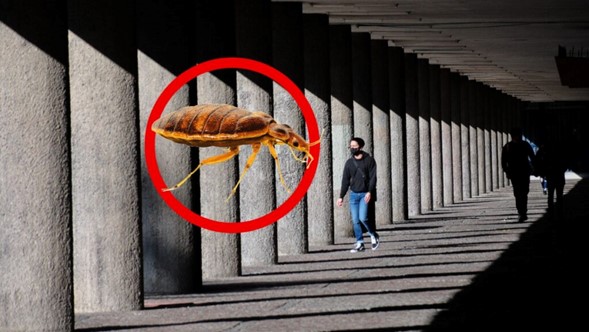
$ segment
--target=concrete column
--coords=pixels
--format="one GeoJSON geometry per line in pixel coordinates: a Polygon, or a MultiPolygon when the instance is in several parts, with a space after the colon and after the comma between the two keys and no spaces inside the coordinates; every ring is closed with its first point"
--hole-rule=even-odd
{"type": "Polygon", "coordinates": [[[469,103],[469,82],[467,78],[461,75],[460,80],[460,120],[461,149],[462,181],[462,200],[472,197],[471,192],[471,182],[470,159],[470,150],[469,143],[470,139],[469,132],[469,122],[470,118],[469,103]]]}
{"type": "Polygon", "coordinates": [[[499,181],[501,166],[499,160],[500,154],[498,147],[500,146],[500,142],[498,139],[498,123],[499,115],[497,104],[498,91],[491,88],[489,97],[490,111],[489,109],[490,120],[489,124],[491,137],[491,162],[492,184],[492,190],[500,188],[499,181]]]}
{"type": "MultiPolygon", "coordinates": [[[[509,132],[511,128],[511,118],[512,114],[508,101],[508,96],[502,93],[503,120],[503,147],[510,141],[509,132]]],[[[509,180],[503,171],[504,185],[506,187],[510,185],[509,180]]]]}
{"type": "MultiPolygon", "coordinates": [[[[349,141],[353,135],[352,69],[351,58],[351,30],[349,26],[338,25],[329,27],[330,74],[331,96],[332,124],[333,177],[333,191],[335,200],[339,198],[344,165],[350,154],[348,149],[349,141]]],[[[351,217],[348,206],[349,191],[341,208],[335,208],[334,217],[334,235],[336,239],[353,236],[353,231],[351,217]]]]}
{"type": "Polygon", "coordinates": [[[432,199],[433,209],[438,208],[443,206],[443,193],[444,187],[442,169],[442,155],[441,118],[440,69],[440,65],[431,65],[429,69],[430,112],[431,152],[432,186],[432,199]]]}
{"type": "MultiPolygon", "coordinates": [[[[238,56],[249,58],[269,64],[271,63],[271,43],[272,37],[270,0],[256,0],[252,1],[236,0],[235,6],[236,20],[236,51],[238,56]]],[[[284,188],[276,188],[274,176],[274,161],[267,149],[263,147],[258,154],[254,163],[241,183],[239,188],[240,204],[240,219],[244,221],[254,219],[266,214],[273,210],[276,206],[275,189],[284,190],[284,188]]],[[[237,103],[239,107],[253,111],[260,111],[272,115],[272,81],[264,76],[247,71],[237,71],[237,103]]],[[[246,266],[267,265],[277,263],[277,240],[276,223],[262,229],[241,234],[242,263],[246,266]]],[[[252,151],[251,147],[247,146],[242,148],[239,157],[240,172],[243,172],[247,160],[252,151]]]]}
{"type": "Polygon", "coordinates": [[[463,200],[463,183],[462,160],[461,125],[462,127],[461,116],[461,79],[458,73],[450,73],[450,99],[451,115],[452,159],[453,199],[454,203],[463,200]]]}
{"type": "Polygon", "coordinates": [[[419,123],[419,117],[417,77],[417,56],[414,54],[405,54],[405,101],[406,149],[407,190],[408,214],[409,217],[417,215],[421,213],[420,156],[419,142],[420,138],[419,123]]]}
{"type": "Polygon", "coordinates": [[[444,206],[448,206],[454,203],[453,192],[453,176],[452,145],[452,124],[451,81],[451,74],[449,69],[444,68],[440,70],[440,98],[441,132],[441,152],[442,164],[443,197],[442,202],[444,206]]]}
{"type": "Polygon", "coordinates": [[[332,143],[330,95],[330,74],[329,53],[325,50],[329,42],[329,27],[328,16],[320,14],[303,15],[304,51],[304,76],[305,94],[315,114],[322,133],[320,155],[320,166],[317,170],[314,180],[306,196],[312,200],[312,204],[308,204],[308,237],[309,245],[329,245],[334,243],[334,211],[333,182],[332,178],[337,179],[337,175],[333,176],[332,143]]]}
{"type": "MultiPolygon", "coordinates": [[[[207,0],[196,2],[196,18],[193,22],[196,26],[196,41],[195,52],[198,62],[223,57],[235,55],[235,39],[234,0],[207,0]]],[[[226,202],[227,197],[238,180],[239,172],[239,158],[234,158],[226,162],[201,168],[198,175],[200,187],[199,197],[200,201],[200,210],[202,215],[213,220],[232,222],[239,220],[239,196],[235,196],[226,202]]],[[[240,234],[230,234],[210,231],[202,228],[201,240],[202,278],[207,280],[241,275],[240,234]]],[[[215,71],[198,76],[196,88],[197,92],[197,104],[225,104],[236,105],[236,76],[234,71],[215,71]]],[[[198,149],[199,159],[202,160],[220,154],[223,150],[211,147],[198,149]]]]}
{"type": "Polygon", "coordinates": [[[2,82],[0,86],[0,170],[0,267],[0,331],[74,330],[73,293],[70,162],[67,78],[67,16],[65,1],[32,1],[28,2],[13,2],[0,10],[0,75],[2,82]]]}
{"type": "MultiPolygon", "coordinates": [[[[303,52],[303,32],[302,5],[298,3],[272,3],[272,27],[273,63],[275,67],[291,79],[302,90],[304,85],[303,68],[304,63],[303,52]]],[[[306,198],[303,198],[296,207],[284,217],[278,221],[278,255],[288,255],[301,254],[308,251],[307,225],[307,209],[306,198]]],[[[296,132],[304,136],[306,128],[303,116],[295,101],[290,94],[274,81],[273,90],[274,116],[277,121],[288,125],[296,132]]],[[[282,173],[288,186],[294,190],[300,181],[305,170],[305,164],[294,159],[288,146],[281,146],[278,150],[282,173]]],[[[282,204],[290,195],[282,186],[277,174],[276,179],[276,196],[277,204],[282,204]]]]}
{"type": "Polygon", "coordinates": [[[72,190],[74,249],[75,309],[80,312],[135,310],[142,308],[143,303],[139,182],[139,147],[137,90],[137,48],[135,38],[135,7],[132,1],[81,2],[68,2],[69,51],[71,99],[72,190]]]}
{"type": "Polygon", "coordinates": [[[484,87],[482,83],[477,82],[475,86],[476,108],[475,106],[476,122],[477,148],[477,175],[479,195],[485,193],[486,184],[485,183],[485,153],[484,130],[485,105],[486,103],[485,96],[483,91],[484,87]]]}
{"type": "Polygon", "coordinates": [[[388,57],[389,79],[390,117],[391,167],[392,218],[393,221],[399,221],[408,219],[407,198],[406,173],[405,150],[406,143],[405,138],[405,65],[404,61],[405,56],[401,47],[389,47],[388,57]]]}
{"type": "MultiPolygon", "coordinates": [[[[181,218],[161,199],[152,183],[148,173],[145,161],[144,142],[147,121],[155,102],[168,83],[191,65],[189,60],[191,41],[185,31],[184,22],[190,22],[188,14],[192,12],[186,2],[162,2],[147,0],[137,7],[137,24],[138,98],[140,114],[141,182],[143,249],[143,269],[144,291],[149,294],[194,293],[200,283],[200,266],[197,256],[201,255],[195,251],[195,227],[181,218]],[[168,52],[172,48],[176,52],[168,52]]],[[[190,147],[161,138],[157,138],[156,151],[160,172],[170,187],[183,178],[191,171],[190,154],[190,147]]],[[[168,103],[165,112],[171,112],[190,104],[188,86],[184,86],[168,103]]],[[[187,183],[182,189],[173,193],[187,207],[192,208],[191,183],[187,183]]]]}
{"type": "Polygon", "coordinates": [[[377,165],[377,200],[375,208],[376,225],[386,225],[392,223],[391,208],[391,176],[390,176],[391,164],[389,103],[388,56],[388,42],[384,40],[373,40],[371,43],[372,92],[373,138],[373,147],[374,155],[377,165]]]}
{"type": "Polygon", "coordinates": [[[353,105],[353,112],[354,136],[363,138],[366,144],[363,150],[373,155],[373,144],[372,103],[371,70],[370,37],[370,33],[352,33],[352,59],[353,105]]]}
{"type": "Polygon", "coordinates": [[[501,165],[502,149],[505,143],[504,133],[505,131],[505,112],[503,102],[503,93],[499,92],[497,95],[497,132],[498,141],[497,145],[498,163],[498,177],[499,187],[502,188],[506,186],[505,179],[505,175],[502,169],[501,165]]]}
{"type": "Polygon", "coordinates": [[[419,154],[420,176],[420,182],[421,212],[431,211],[433,207],[432,200],[432,171],[431,148],[430,121],[430,103],[429,80],[429,65],[427,59],[418,59],[417,66],[417,83],[418,89],[417,94],[418,98],[419,120],[419,154]]]}
{"type": "Polygon", "coordinates": [[[468,90],[468,101],[469,123],[468,127],[469,133],[469,141],[470,181],[471,197],[479,196],[478,175],[477,132],[478,115],[477,108],[476,86],[477,82],[469,80],[467,88],[468,90]]]}
{"type": "Polygon", "coordinates": [[[493,190],[492,175],[492,155],[491,157],[492,145],[491,131],[492,123],[492,111],[491,90],[488,86],[484,86],[483,93],[485,101],[483,105],[484,109],[484,123],[483,127],[484,131],[484,153],[485,167],[484,165],[485,173],[485,192],[490,192],[493,190]]]}

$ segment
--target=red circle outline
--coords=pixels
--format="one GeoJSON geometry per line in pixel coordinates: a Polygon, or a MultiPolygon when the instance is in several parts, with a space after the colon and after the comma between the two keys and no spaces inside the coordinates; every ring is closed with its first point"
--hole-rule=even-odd
{"type": "Polygon", "coordinates": [[[161,115],[170,99],[180,88],[199,75],[209,72],[222,69],[239,69],[252,71],[266,76],[280,85],[289,92],[298,105],[306,121],[310,143],[319,140],[319,133],[317,121],[310,105],[303,92],[285,75],[273,67],[251,59],[233,57],[231,58],[219,58],[200,63],[190,68],[175,78],[163,91],[155,103],[148,120],[145,133],[145,156],[148,173],[158,193],[170,207],[185,220],[200,227],[213,231],[227,233],[238,233],[252,231],[268,226],[284,216],[294,208],[304,196],[309,188],[315,175],[319,161],[320,143],[309,148],[314,160],[305,171],[299,184],[290,197],[274,210],[263,216],[248,221],[236,222],[226,222],[209,219],[193,212],[174,197],[171,192],[163,192],[162,189],[167,187],[160,173],[155,152],[155,133],[150,129],[152,125],[161,115]]]}

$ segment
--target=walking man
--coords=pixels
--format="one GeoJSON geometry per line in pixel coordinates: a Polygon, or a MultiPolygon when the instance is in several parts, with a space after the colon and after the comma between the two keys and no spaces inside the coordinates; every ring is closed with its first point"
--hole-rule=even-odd
{"type": "Polygon", "coordinates": [[[532,172],[531,161],[534,160],[534,153],[531,145],[522,139],[522,132],[520,128],[515,128],[510,131],[512,140],[505,145],[502,150],[502,156],[501,161],[503,170],[506,174],[507,178],[510,179],[512,184],[519,218],[519,222],[524,222],[527,218],[527,203],[529,190],[530,178],[532,172]]]}
{"type": "Polygon", "coordinates": [[[368,213],[369,203],[376,199],[376,162],[368,153],[362,150],[365,144],[364,140],[358,137],[355,137],[350,140],[349,148],[352,155],[346,162],[344,168],[340,195],[337,201],[339,207],[343,207],[343,199],[349,188],[350,190],[350,209],[356,241],[355,245],[351,252],[356,253],[365,249],[363,236],[362,225],[364,226],[371,237],[372,250],[376,250],[379,245],[379,239],[378,235],[370,226],[368,222],[368,213]]]}

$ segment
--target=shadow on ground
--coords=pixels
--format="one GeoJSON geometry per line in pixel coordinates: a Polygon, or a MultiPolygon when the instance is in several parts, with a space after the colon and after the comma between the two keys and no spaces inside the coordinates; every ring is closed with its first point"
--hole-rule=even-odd
{"type": "Polygon", "coordinates": [[[587,232],[589,180],[584,179],[566,194],[566,209],[565,216],[555,217],[547,214],[535,223],[514,243],[484,272],[476,277],[472,284],[460,291],[448,304],[448,308],[437,315],[425,331],[500,331],[513,330],[529,331],[540,330],[557,331],[572,330],[583,325],[585,311],[580,309],[585,305],[584,295],[587,291],[587,273],[585,267],[585,240],[587,232]]]}

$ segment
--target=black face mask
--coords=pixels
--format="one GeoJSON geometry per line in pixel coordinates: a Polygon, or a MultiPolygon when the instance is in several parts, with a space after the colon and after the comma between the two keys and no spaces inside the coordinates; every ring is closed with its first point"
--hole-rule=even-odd
{"type": "Polygon", "coordinates": [[[359,148],[350,148],[350,152],[355,156],[355,155],[359,155],[361,152],[359,148]]]}

